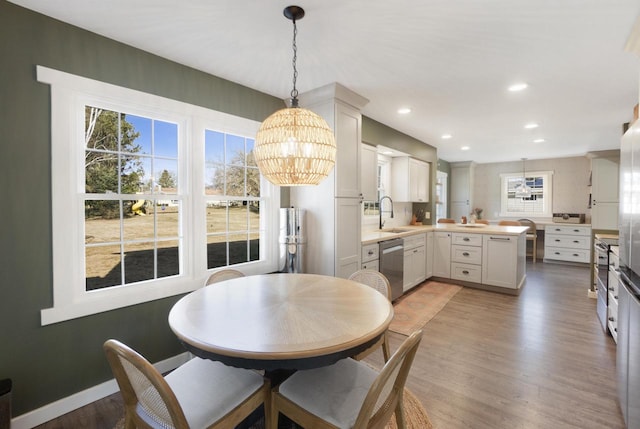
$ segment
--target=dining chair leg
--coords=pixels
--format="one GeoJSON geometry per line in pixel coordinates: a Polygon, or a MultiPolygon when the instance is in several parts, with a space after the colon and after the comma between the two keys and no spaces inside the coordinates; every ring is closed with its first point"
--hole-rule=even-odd
{"type": "Polygon", "coordinates": [[[406,427],[406,423],[404,417],[403,400],[404,402],[403,396],[405,395],[400,395],[400,397],[397,405],[395,411],[396,421],[398,429],[407,429],[406,427]]]}
{"type": "Polygon", "coordinates": [[[265,429],[277,429],[279,422],[279,413],[275,406],[274,393],[277,389],[277,387],[273,388],[272,389],[268,405],[270,409],[268,416],[270,423],[267,423],[267,413],[266,411],[267,405],[265,402],[265,429]]]}
{"type": "Polygon", "coordinates": [[[389,361],[390,357],[390,351],[388,337],[387,333],[384,334],[384,339],[382,347],[384,360],[385,363],[389,361]]]}

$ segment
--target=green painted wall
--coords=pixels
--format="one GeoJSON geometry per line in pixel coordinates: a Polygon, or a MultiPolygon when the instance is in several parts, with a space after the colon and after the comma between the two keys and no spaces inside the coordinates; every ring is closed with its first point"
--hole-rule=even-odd
{"type": "Polygon", "coordinates": [[[17,416],[112,378],[101,347],[106,339],[113,337],[123,340],[155,362],[184,351],[166,324],[169,310],[178,297],[170,298],[43,327],[40,323],[40,310],[52,306],[52,292],[50,144],[50,107],[49,86],[36,82],[35,67],[40,65],[260,121],[284,105],[281,100],[130,47],[38,14],[0,0],[0,165],[1,202],[0,223],[2,256],[0,260],[0,379],[13,378],[13,415],[17,416]]]}
{"type": "Polygon", "coordinates": [[[436,173],[439,168],[436,148],[405,134],[367,117],[363,116],[362,125],[362,141],[373,146],[380,145],[395,149],[427,162],[431,163],[430,174],[430,182],[431,186],[429,203],[412,203],[412,212],[415,213],[420,209],[426,212],[431,212],[431,220],[421,219],[417,219],[425,224],[431,224],[435,216],[433,205],[435,194],[436,173]]]}

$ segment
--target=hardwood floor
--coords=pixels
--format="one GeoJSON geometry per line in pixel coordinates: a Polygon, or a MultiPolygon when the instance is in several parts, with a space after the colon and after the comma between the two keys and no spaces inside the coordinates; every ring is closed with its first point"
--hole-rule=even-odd
{"type": "MultiPolygon", "coordinates": [[[[465,288],[455,295],[442,311],[426,325],[422,342],[407,383],[408,388],[422,401],[435,427],[439,429],[558,428],[625,428],[618,404],[615,377],[615,344],[610,336],[605,335],[597,320],[595,308],[596,300],[586,297],[590,277],[588,268],[529,262],[527,266],[527,282],[519,297],[465,288]]],[[[40,426],[44,429],[74,428],[111,429],[122,414],[122,402],[116,394],[40,426]]],[[[391,347],[394,351],[405,337],[399,334],[390,333],[391,347]]],[[[382,353],[375,353],[367,360],[377,365],[382,365],[382,353]]]]}

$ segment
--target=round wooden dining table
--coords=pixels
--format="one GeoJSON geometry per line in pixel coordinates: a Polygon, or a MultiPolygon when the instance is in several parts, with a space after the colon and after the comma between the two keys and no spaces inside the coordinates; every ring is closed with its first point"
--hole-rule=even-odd
{"type": "Polygon", "coordinates": [[[204,287],[181,298],[169,312],[169,325],[175,334],[190,352],[200,357],[216,360],[232,366],[270,371],[307,369],[328,365],[367,349],[385,333],[393,316],[393,307],[387,298],[372,288],[350,280],[322,275],[289,273],[256,275],[228,280],[204,287]]]}

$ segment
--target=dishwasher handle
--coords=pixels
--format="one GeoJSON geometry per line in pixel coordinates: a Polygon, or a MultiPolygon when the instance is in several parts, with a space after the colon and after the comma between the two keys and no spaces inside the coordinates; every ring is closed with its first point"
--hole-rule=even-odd
{"type": "Polygon", "coordinates": [[[403,250],[403,245],[399,245],[383,249],[382,252],[383,255],[386,254],[394,252],[403,250]]]}

